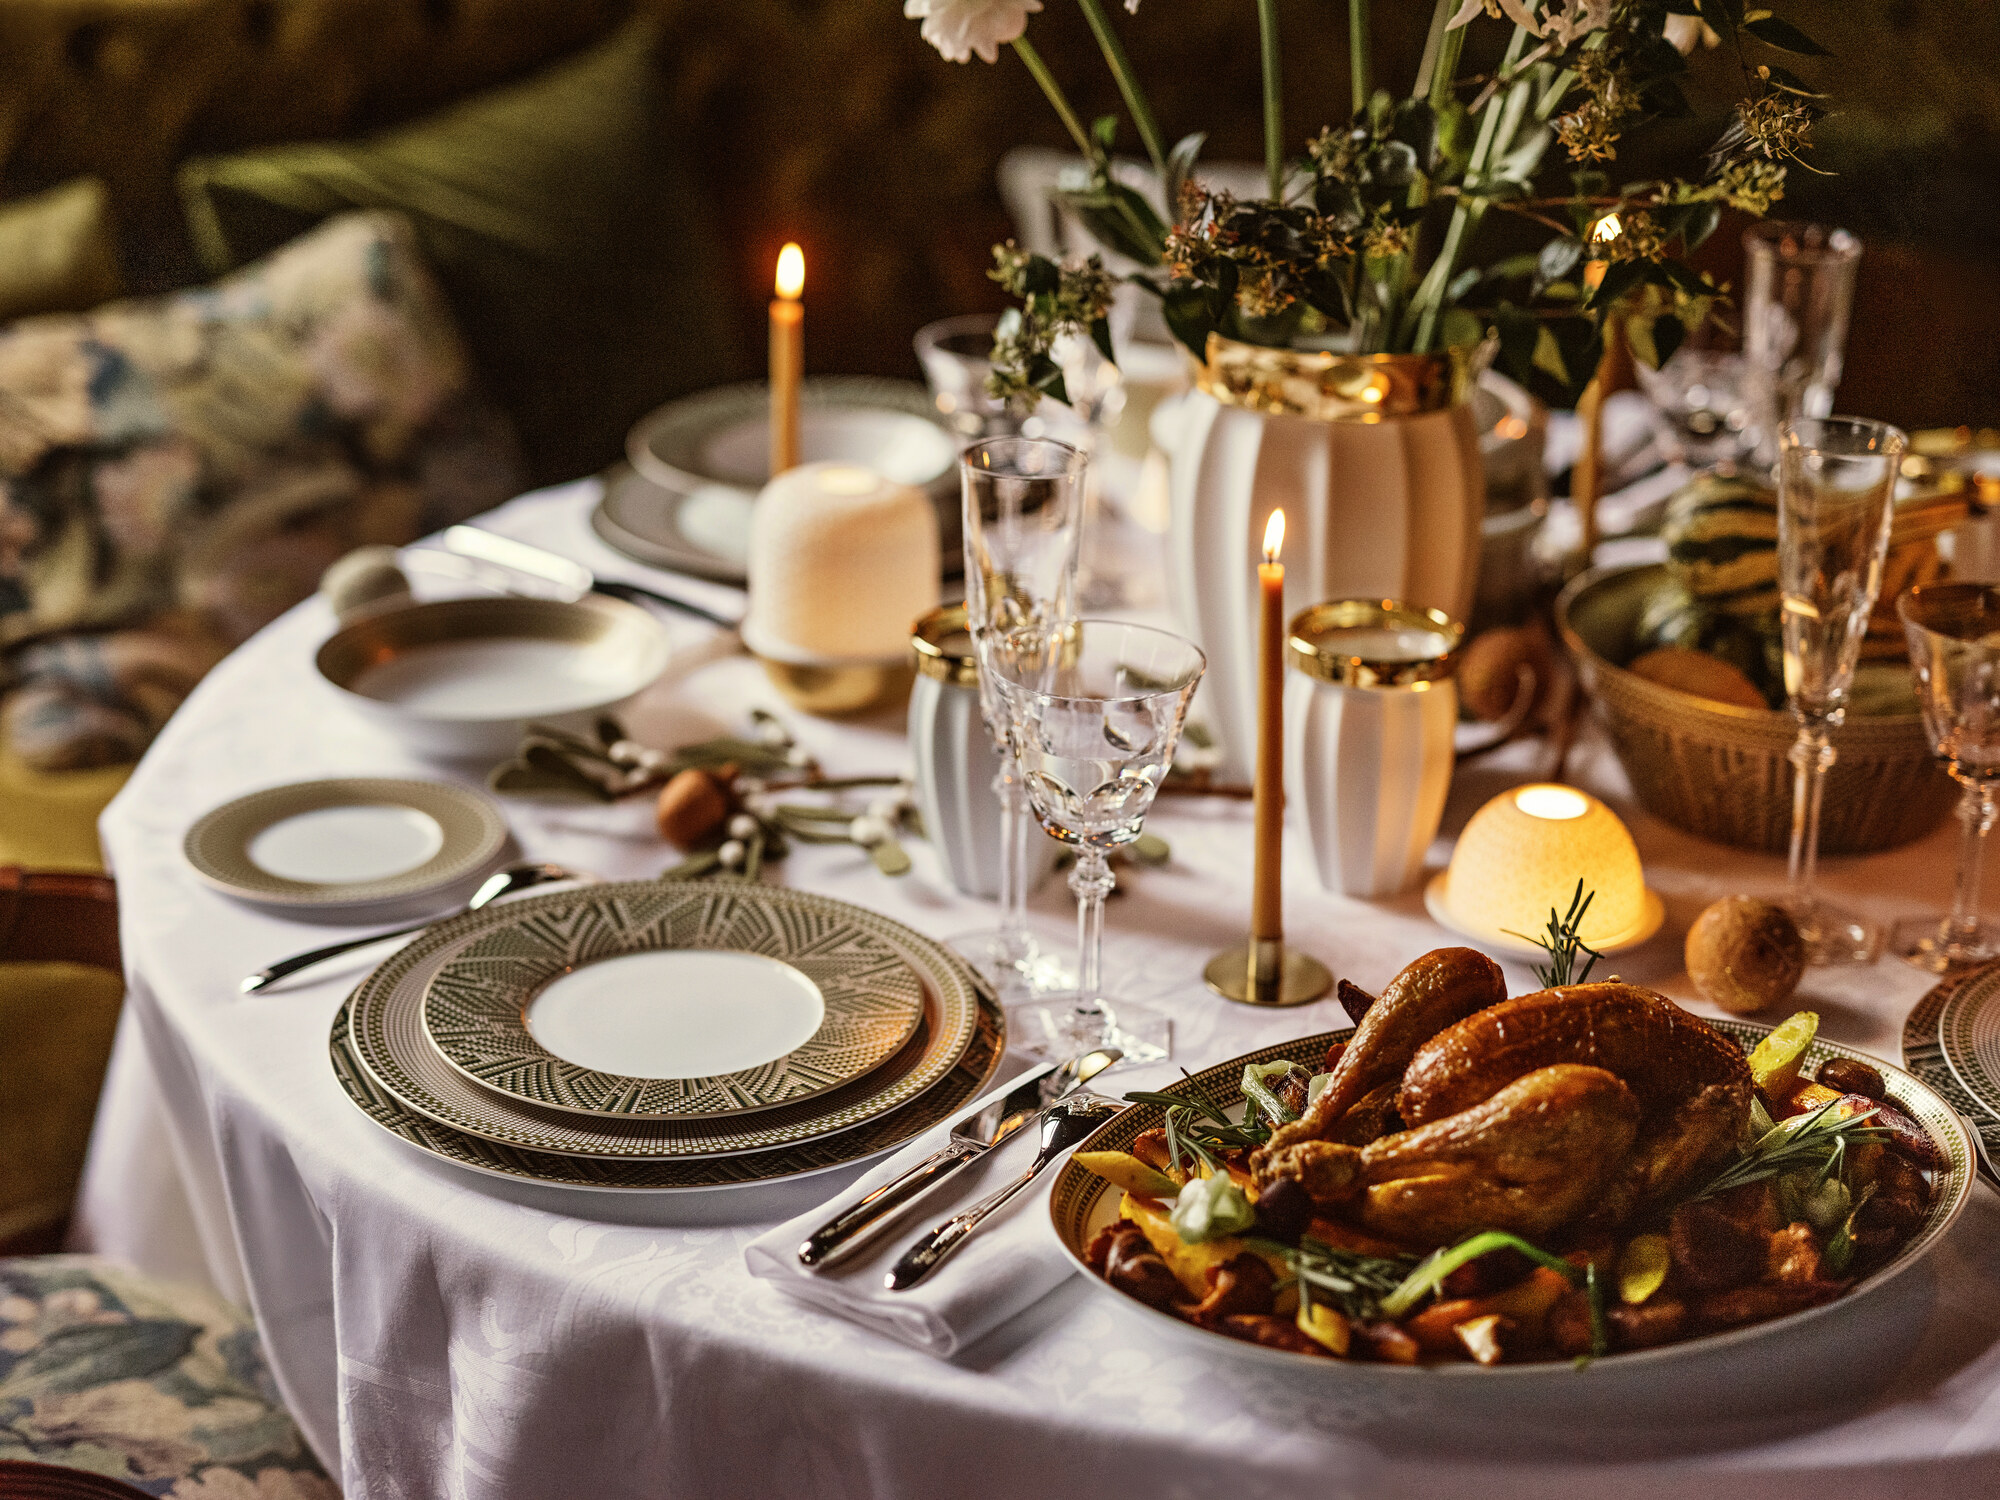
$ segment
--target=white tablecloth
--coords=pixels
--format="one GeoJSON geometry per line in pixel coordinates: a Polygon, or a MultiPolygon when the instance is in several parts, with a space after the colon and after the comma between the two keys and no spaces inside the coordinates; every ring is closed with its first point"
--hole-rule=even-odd
{"type": "MultiPolygon", "coordinates": [[[[1509,1431],[1465,1433],[1449,1420],[1413,1437],[1369,1429],[1332,1386],[1288,1390],[1234,1362],[1206,1358],[1077,1278],[947,1363],[802,1306],[745,1274],[741,1249],[761,1231],[832,1193],[853,1174],[694,1200],[640,1201],[511,1186],[457,1172],[384,1135],[348,1104],[326,1065],[327,1025],[362,967],[334,965],[267,997],[236,993],[247,969],[327,939],[327,929],[258,914],[198,885],[177,852],[188,822],[215,804],[259,786],[333,774],[439,774],[344,708],[309,663],[331,620],[317,600],[287,615],[215,670],[169,726],[102,823],[120,892],[130,991],[79,1214],[85,1244],[161,1273],[207,1282],[254,1307],[284,1396],[352,1497],[1198,1495],[1539,1496],[1560,1493],[1786,1496],[1987,1494],[2000,1488],[2000,1203],[1986,1188],[1899,1306],[1908,1327],[1880,1347],[1882,1391],[1810,1420],[1711,1423],[1639,1436],[1566,1423],[1560,1410],[1509,1431]]],[[[1233,802],[1164,800],[1151,822],[1175,847],[1170,866],[1133,873],[1111,908],[1108,971],[1125,994],[1162,1005],[1176,1018],[1178,1063],[1197,1068],[1260,1043],[1344,1024],[1332,1003],[1270,1015],[1225,1004],[1202,989],[1201,963],[1244,931],[1249,809],[1233,802]]],[[[1780,863],[1694,841],[1637,812],[1607,751],[1588,739],[1578,754],[1582,779],[1624,811],[1671,916],[1664,936],[1613,966],[1686,1001],[1677,934],[1710,898],[1780,885],[1780,863]]],[[[1447,936],[1425,918],[1418,896],[1365,905],[1321,893],[1296,838],[1286,860],[1292,937],[1368,988],[1447,936]]],[[[922,849],[911,877],[883,878],[857,849],[806,847],[779,868],[779,879],[847,897],[941,936],[985,924],[990,912],[949,890],[922,849]]],[[[509,805],[526,850],[613,876],[650,876],[668,863],[644,801],[607,808],[509,805]]],[[[1802,991],[1832,1037],[1896,1057],[1899,1021],[1928,981],[1891,960],[1871,969],[1815,972],[1802,991]]],[[[719,660],[651,693],[633,723],[652,743],[675,744],[740,723],[751,704],[780,707],[751,662],[719,660]]],[[[1937,909],[1948,896],[1953,850],[1949,828],[1912,849],[1825,866],[1827,885],[1881,917],[1937,909]]],[[[515,502],[486,523],[563,550],[614,576],[643,577],[589,535],[587,485],[515,502]]],[[[905,753],[894,719],[863,725],[797,720],[803,738],[835,772],[899,768],[905,753]]],[[[1446,831],[1521,772],[1476,766],[1457,778],[1446,831]]],[[[1070,934],[1068,894],[1054,883],[1036,896],[1036,924],[1055,943],[1070,934]]],[[[1128,1087],[1172,1077],[1165,1068],[1131,1073],[1128,1087]]]]}

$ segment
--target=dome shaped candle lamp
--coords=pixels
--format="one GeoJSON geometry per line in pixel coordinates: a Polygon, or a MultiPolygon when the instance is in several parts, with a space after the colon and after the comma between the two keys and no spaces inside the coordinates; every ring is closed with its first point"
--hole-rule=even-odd
{"type": "Polygon", "coordinates": [[[749,603],[740,634],[786,700],[804,712],[829,716],[856,713],[905,698],[915,673],[910,655],[910,623],[935,608],[939,600],[939,538],[936,511],[924,493],[851,463],[823,462],[794,467],[771,480],[759,496],[752,518],[748,564],[749,603]]]}
{"type": "Polygon", "coordinates": [[[1636,846],[1624,825],[1604,803],[1572,787],[1543,783],[1514,788],[1489,801],[1472,817],[1459,837],[1448,868],[1429,883],[1425,900],[1430,915],[1445,927],[1517,956],[1540,957],[1544,951],[1532,938],[1547,929],[1552,915],[1566,910],[1581,880],[1583,892],[1594,893],[1579,929],[1581,943],[1602,954],[1631,948],[1655,934],[1664,918],[1661,899],[1645,886],[1636,846]]]}

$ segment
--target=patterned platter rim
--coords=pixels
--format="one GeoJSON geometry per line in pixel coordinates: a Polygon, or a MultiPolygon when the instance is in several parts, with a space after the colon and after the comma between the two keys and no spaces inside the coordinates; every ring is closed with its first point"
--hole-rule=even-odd
{"type": "Polygon", "coordinates": [[[503,813],[483,794],[451,783],[402,778],[331,778],[265,788],[234,799],[203,814],[188,829],[182,845],[185,862],[205,884],[235,898],[266,906],[332,908],[381,904],[440,891],[479,872],[496,857],[509,835],[503,813]],[[436,854],[416,868],[373,880],[352,882],[299,881],[270,874],[250,862],[246,845],[260,831],[285,818],[330,807],[370,804],[410,807],[436,820],[444,842],[436,854]]]}
{"type": "Polygon", "coordinates": [[[334,1076],[352,1103],[375,1125],[435,1159],[483,1175],[569,1190],[662,1194],[746,1188],[803,1178],[849,1166],[897,1148],[952,1117],[989,1087],[1006,1053],[1006,1017],[997,1002],[980,995],[971,1042],[942,1080],[917,1098],[861,1126],[827,1137],[768,1150],[717,1157],[640,1161],[612,1161],[522,1150],[453,1130],[407,1108],[363,1067],[349,1047],[347,1003],[337,1013],[328,1042],[334,1076]]]}
{"type": "Polygon", "coordinates": [[[445,1127],[522,1150],[608,1159],[667,1159],[723,1156],[771,1149],[856,1128],[911,1101],[945,1077],[972,1043],[981,1015],[976,982],[955,955],[891,919],[856,909],[857,915],[896,945],[921,976],[927,993],[926,1016],[911,1044],[924,1049],[901,1073],[893,1073],[903,1054],[867,1077],[817,1098],[737,1118],[718,1120],[601,1119],[536,1108],[470,1082],[432,1049],[420,1017],[426,966],[441,966],[447,954],[511,919],[515,910],[559,902],[564,892],[510,902],[443,922],[378,966],[351,995],[350,1048],[376,1084],[408,1109],[445,1127]]]}
{"type": "MultiPolygon", "coordinates": [[[[1965,1206],[1973,1183],[1972,1147],[1956,1111],[1921,1079],[1866,1052],[1821,1039],[1809,1046],[1803,1063],[1810,1068],[1833,1056],[1869,1063],[1883,1074],[1891,1099],[1926,1128],[1945,1153],[1949,1165],[1938,1174],[1929,1215],[1896,1257],[1835,1301],[1746,1327],[1702,1336],[1657,1348],[1611,1354],[1596,1362],[1624,1368],[1663,1363],[1783,1334],[1871,1295],[1916,1264],[1940,1242],[1965,1206]]],[[[1329,1359],[1256,1345],[1204,1330],[1116,1290],[1091,1271],[1084,1257],[1096,1209],[1111,1187],[1069,1159],[1060,1167],[1049,1197],[1050,1220],[1063,1250],[1092,1286],[1138,1313],[1168,1326],[1177,1336],[1196,1339],[1224,1352],[1294,1370],[1316,1369],[1331,1378],[1373,1381],[1440,1379],[1523,1382],[1576,1377],[1569,1362],[1484,1366],[1459,1362],[1408,1366],[1329,1359]]],[[[1331,1043],[1351,1037],[1352,1027],[1267,1046],[1203,1070],[1160,1090],[1177,1095],[1196,1091],[1225,1110],[1242,1102],[1241,1075],[1246,1064],[1285,1060],[1316,1066],[1331,1043]]],[[[1077,1151],[1123,1149],[1143,1130],[1160,1124],[1162,1108],[1145,1103],[1124,1110],[1079,1145],[1077,1151]]],[[[1748,1049],[1772,1028],[1745,1021],[1703,1018],[1748,1049]]]]}
{"type": "Polygon", "coordinates": [[[1973,1101],[1978,1117],[2000,1120],[2000,1082],[1975,1050],[1975,1028],[1983,1012],[2000,1000],[2000,965],[1989,965],[1964,976],[1944,999],[1937,1016],[1934,1039],[1945,1064],[1962,1091],[1973,1101]]]}
{"type": "Polygon", "coordinates": [[[636,881],[585,887],[510,909],[513,920],[493,927],[437,968],[423,992],[422,1022],[439,1054],[473,1083],[531,1105],[580,1115],[619,1119],[733,1118],[810,1099],[864,1078],[903,1049],[924,1018],[924,984],[902,951],[861,908],[810,892],[744,883],[636,881]],[[825,1003],[824,1021],[801,1046],[769,1062],[726,1074],[679,1078],[625,1076],[569,1061],[544,1048],[527,1025],[527,1009],[541,988],[584,965],[618,956],[681,949],[750,952],[778,961],[815,983],[825,1003]]]}

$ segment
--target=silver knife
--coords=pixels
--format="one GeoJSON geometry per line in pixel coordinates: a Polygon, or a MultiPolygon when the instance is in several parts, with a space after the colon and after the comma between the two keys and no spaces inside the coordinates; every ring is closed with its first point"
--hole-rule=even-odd
{"type": "Polygon", "coordinates": [[[469,525],[453,525],[442,534],[442,548],[451,553],[551,582],[574,598],[592,592],[630,602],[641,599],[688,613],[729,630],[738,628],[740,621],[689,601],[636,585],[597,578],[587,567],[545,549],[469,525]]]}
{"type": "Polygon", "coordinates": [[[1033,1121],[1042,1107],[1068,1095],[1123,1058],[1118,1049],[1098,1049],[1062,1064],[1039,1067],[1023,1077],[1006,1095],[957,1123],[947,1144],[899,1177],[877,1189],[815,1231],[798,1247],[798,1258],[807,1269],[822,1269],[875,1238],[889,1223],[966,1166],[1033,1121]]]}

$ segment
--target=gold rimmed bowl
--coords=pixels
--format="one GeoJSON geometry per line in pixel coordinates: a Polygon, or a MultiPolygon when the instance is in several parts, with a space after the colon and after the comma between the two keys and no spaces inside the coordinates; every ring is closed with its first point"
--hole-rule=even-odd
{"type": "Polygon", "coordinates": [[[643,610],[618,600],[590,594],[575,601],[518,597],[479,597],[415,603],[374,611],[344,626],[325,642],[316,655],[317,670],[351,707],[425,754],[453,758],[504,755],[514,748],[527,722],[580,722],[637,694],[662,675],[672,652],[666,628],[643,610]]]}

